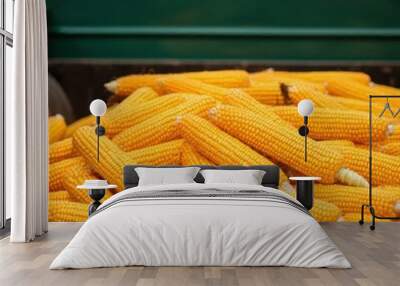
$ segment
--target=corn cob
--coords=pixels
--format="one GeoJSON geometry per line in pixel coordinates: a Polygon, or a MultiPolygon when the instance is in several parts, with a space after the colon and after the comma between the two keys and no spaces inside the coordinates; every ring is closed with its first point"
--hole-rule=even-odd
{"type": "Polygon", "coordinates": [[[308,87],[324,93],[326,92],[326,89],[325,84],[317,83],[296,78],[292,76],[280,75],[277,74],[273,72],[259,72],[250,75],[250,79],[252,84],[259,82],[266,83],[274,83],[279,84],[283,83],[287,85],[304,85],[308,87]]]}
{"type": "Polygon", "coordinates": [[[316,107],[322,107],[340,109],[342,108],[342,105],[336,101],[336,98],[322,92],[309,87],[309,86],[301,84],[297,84],[295,85],[290,85],[288,91],[288,95],[293,103],[297,104],[304,99],[308,99],[312,100],[316,107]]]}
{"type": "MultiPolygon", "coordinates": [[[[380,84],[372,83],[369,85],[372,91],[373,91],[372,94],[385,95],[400,95],[400,89],[395,87],[380,84]]],[[[377,106],[378,109],[379,107],[382,112],[383,105],[387,102],[388,99],[390,101],[390,105],[393,111],[396,112],[400,107],[400,101],[395,99],[394,100],[383,98],[374,98],[374,105],[378,105],[377,106]]],[[[391,113],[387,113],[388,117],[392,117],[391,113]]],[[[398,116],[395,120],[399,120],[398,116]]]]}
{"type": "Polygon", "coordinates": [[[50,222],[81,222],[85,221],[88,217],[88,208],[86,204],[79,203],[75,202],[63,201],[54,201],[50,200],[49,205],[48,218],[50,222]]]}
{"type": "Polygon", "coordinates": [[[135,150],[127,153],[131,161],[138,164],[155,165],[179,165],[180,163],[181,151],[183,140],[174,140],[169,142],[151,146],[144,148],[135,150]]]}
{"type": "Polygon", "coordinates": [[[318,83],[325,83],[332,79],[346,79],[358,82],[367,85],[371,80],[369,75],[365,73],[360,72],[346,71],[316,71],[306,72],[308,71],[298,72],[276,71],[266,70],[274,74],[279,75],[291,77],[305,80],[318,83]]]}
{"type": "Polygon", "coordinates": [[[95,117],[93,115],[89,115],[79,119],[68,126],[65,133],[64,138],[67,138],[72,137],[73,133],[78,129],[84,126],[91,126],[95,125],[96,121],[95,117]]]}
{"type": "MultiPolygon", "coordinates": [[[[62,179],[62,183],[64,188],[68,193],[71,199],[72,200],[77,202],[82,203],[88,204],[92,202],[92,200],[88,195],[87,191],[82,189],[77,189],[77,186],[84,184],[85,180],[95,180],[99,178],[93,174],[93,173],[87,165],[83,166],[79,166],[76,168],[72,168],[66,171],[62,179]]],[[[106,190],[105,197],[104,195],[103,201],[107,199],[112,196],[112,192],[110,190],[106,190]]]]}
{"type": "MultiPolygon", "coordinates": [[[[227,165],[231,164],[240,165],[269,165],[273,164],[270,160],[259,154],[235,138],[224,132],[203,118],[193,115],[187,115],[182,117],[177,118],[179,130],[183,138],[203,156],[218,165],[227,165]]],[[[281,184],[287,182],[287,177],[281,170],[281,184]]]]}
{"type": "MultiPolygon", "coordinates": [[[[364,112],[351,111],[342,109],[322,108],[316,108],[310,118],[309,123],[310,137],[317,140],[325,140],[342,139],[360,143],[369,143],[369,114],[364,112]]],[[[298,128],[303,125],[303,118],[298,115],[297,107],[287,106],[282,106],[278,107],[274,107],[273,111],[283,119],[291,123],[294,127],[298,128]]],[[[391,129],[393,129],[388,120],[383,119],[379,120],[373,120],[373,130],[372,137],[374,141],[382,141],[387,138],[391,129]]]]}
{"type": "MultiPolygon", "coordinates": [[[[378,152],[373,151],[373,156],[372,171],[373,169],[372,183],[373,185],[396,184],[400,184],[400,178],[398,175],[400,171],[400,157],[394,156],[389,155],[378,152]]],[[[349,168],[353,170],[365,178],[369,178],[369,152],[367,149],[363,149],[355,147],[337,146],[332,148],[344,154],[345,158],[345,165],[349,168]]],[[[324,142],[319,142],[319,144],[324,144],[324,142]]]]}
{"type": "Polygon", "coordinates": [[[195,150],[189,143],[186,142],[182,145],[181,150],[181,166],[200,165],[213,165],[213,163],[207,159],[195,150]]]}
{"type": "Polygon", "coordinates": [[[73,138],[67,138],[60,141],[53,143],[49,146],[49,163],[53,163],[77,156],[76,151],[73,146],[72,139],[73,138]]]}
{"type": "Polygon", "coordinates": [[[190,93],[194,93],[211,96],[216,100],[222,102],[224,99],[226,94],[229,93],[229,89],[205,83],[198,80],[188,79],[184,77],[177,76],[173,77],[163,78],[158,81],[160,87],[165,93],[184,92],[190,93]]]}
{"type": "MultiPolygon", "coordinates": [[[[335,97],[335,100],[345,108],[345,109],[354,110],[366,112],[369,112],[369,104],[367,99],[363,100],[350,98],[341,97],[337,96],[339,97],[335,97]]],[[[372,111],[373,115],[378,116],[382,111],[382,105],[385,103],[381,101],[381,104],[373,104],[372,107],[372,111]]],[[[393,119],[391,115],[388,113],[384,113],[384,117],[388,119],[393,119]]]]}
{"type": "Polygon", "coordinates": [[[400,124],[395,123],[393,127],[393,129],[389,137],[383,142],[382,142],[383,144],[394,143],[399,143],[400,141],[400,124]]]}
{"type": "Polygon", "coordinates": [[[258,101],[263,104],[270,105],[282,105],[289,101],[289,98],[285,99],[281,93],[280,84],[277,82],[270,82],[266,83],[252,83],[251,86],[244,88],[239,89],[246,93],[254,98],[258,101]]]}
{"type": "Polygon", "coordinates": [[[235,106],[247,109],[253,112],[269,118],[274,120],[282,125],[284,125],[288,128],[295,130],[291,125],[283,120],[277,115],[269,108],[262,104],[252,97],[243,91],[239,89],[229,89],[211,85],[207,84],[194,80],[187,80],[180,78],[175,78],[162,81],[163,86],[170,91],[182,91],[192,92],[209,95],[213,97],[217,102],[221,102],[235,106]]]}
{"type": "Polygon", "coordinates": [[[246,110],[250,111],[257,114],[262,117],[266,117],[272,120],[277,124],[279,123],[282,126],[297,133],[297,130],[289,123],[282,119],[274,112],[272,108],[264,105],[259,102],[244,92],[237,89],[233,89],[225,95],[224,99],[224,103],[246,110]]]}
{"type": "Polygon", "coordinates": [[[107,136],[111,137],[118,133],[155,115],[173,108],[187,100],[187,97],[179,94],[177,95],[168,95],[157,98],[136,106],[132,106],[129,108],[122,109],[115,113],[103,118],[102,123],[106,129],[107,136]]]}
{"type": "Polygon", "coordinates": [[[57,191],[55,192],[50,192],[48,195],[49,200],[53,201],[56,200],[63,201],[67,201],[71,200],[69,193],[66,191],[57,191]]]}
{"type": "Polygon", "coordinates": [[[315,199],[313,208],[310,211],[312,215],[317,221],[322,222],[335,222],[339,220],[342,214],[341,210],[334,204],[323,200],[317,199],[315,199]]]}
{"type": "MultiPolygon", "coordinates": [[[[374,84],[370,84],[371,89],[373,90],[373,94],[386,95],[400,95],[400,88],[398,88],[390,86],[378,84],[372,83],[374,84]]],[[[387,101],[388,100],[390,101],[390,105],[393,111],[395,112],[400,109],[400,101],[395,99],[394,100],[383,98],[374,98],[374,107],[376,104],[376,109],[380,109],[380,113],[382,110],[383,106],[387,101]]],[[[387,117],[392,119],[397,122],[399,122],[400,120],[398,115],[394,120],[391,114],[387,111],[384,115],[387,117]]]]}
{"type": "Polygon", "coordinates": [[[298,78],[315,82],[325,83],[329,81],[331,79],[341,78],[348,79],[364,84],[368,84],[371,80],[369,75],[365,73],[361,72],[345,71],[316,71],[312,72],[296,72],[290,73],[294,76],[298,78]]]}
{"type": "Polygon", "coordinates": [[[249,78],[246,71],[238,70],[222,70],[220,71],[188,72],[189,73],[173,74],[158,74],[136,75],[130,75],[119,78],[116,80],[105,84],[105,87],[110,91],[120,96],[126,96],[135,90],[141,87],[147,86],[152,88],[159,92],[163,92],[158,83],[159,78],[167,78],[179,75],[189,79],[195,79],[210,84],[226,87],[245,87],[249,85],[249,78]]]}
{"type": "Polygon", "coordinates": [[[66,124],[63,116],[59,114],[57,114],[57,115],[49,117],[48,122],[49,144],[53,143],[62,139],[66,130],[66,124]]]}
{"type": "Polygon", "coordinates": [[[138,89],[133,92],[128,96],[119,104],[113,109],[105,114],[105,118],[109,117],[118,116],[119,113],[122,112],[127,109],[136,108],[142,104],[150,101],[159,97],[159,95],[151,88],[147,87],[143,87],[138,89]]]}
{"type": "Polygon", "coordinates": [[[157,144],[175,139],[179,136],[176,131],[176,116],[188,114],[193,114],[201,116],[205,116],[210,108],[215,105],[215,100],[209,97],[203,96],[197,96],[169,110],[165,111],[127,129],[116,135],[113,140],[123,151],[129,151],[140,148],[157,144]]]}
{"type": "Polygon", "coordinates": [[[86,164],[85,160],[81,157],[76,157],[72,158],[53,163],[49,165],[49,192],[63,190],[63,186],[62,181],[63,176],[66,171],[71,168],[76,168],[79,166],[85,165],[86,164]]]}
{"type": "MultiPolygon", "coordinates": [[[[312,139],[308,139],[309,157],[307,162],[305,162],[303,156],[298,156],[304,152],[304,141],[296,132],[280,124],[273,119],[266,117],[232,106],[220,105],[209,112],[211,121],[223,130],[255,149],[279,162],[283,163],[300,172],[312,176],[321,176],[324,183],[332,183],[338,180],[346,180],[346,183],[351,184],[354,182],[360,183],[360,176],[352,172],[349,176],[349,170],[343,167],[344,158],[342,154],[327,147],[323,147],[312,139]]],[[[365,179],[362,184],[366,184],[365,179]]]]}
{"type": "Polygon", "coordinates": [[[344,79],[331,79],[328,83],[327,88],[329,93],[336,96],[361,100],[366,101],[369,99],[369,95],[376,95],[377,91],[372,88],[368,85],[365,85],[361,83],[350,80],[344,79]]]}
{"type": "Polygon", "coordinates": [[[98,162],[96,150],[97,146],[97,138],[93,127],[82,127],[74,133],[73,140],[74,145],[78,151],[86,160],[94,171],[95,171],[109,182],[118,186],[117,192],[123,190],[122,171],[124,166],[135,162],[132,162],[127,154],[121,150],[118,146],[105,136],[101,136],[99,145],[100,151],[100,157],[98,162]]]}
{"type": "Polygon", "coordinates": [[[289,128],[290,124],[287,123],[278,116],[271,110],[243,91],[239,89],[229,89],[211,85],[203,83],[199,81],[193,80],[188,80],[184,78],[180,77],[175,77],[173,78],[164,79],[159,83],[169,92],[191,92],[200,94],[204,94],[208,95],[212,97],[218,102],[222,102],[233,105],[245,108],[250,110],[256,112],[280,122],[281,124],[285,125],[289,128]]]}
{"type": "Polygon", "coordinates": [[[346,140],[325,140],[323,141],[326,146],[334,146],[332,147],[340,146],[338,147],[345,146],[354,147],[355,145],[352,141],[346,140]]]}
{"type": "Polygon", "coordinates": [[[390,143],[382,145],[379,147],[380,152],[390,155],[396,156],[400,156],[400,142],[392,142],[394,143],[390,143]]]}
{"type": "Polygon", "coordinates": [[[386,85],[378,84],[371,82],[369,85],[372,89],[376,91],[376,94],[380,94],[385,95],[383,94],[392,95],[400,95],[400,89],[398,88],[386,85]]]}
{"type": "MultiPolygon", "coordinates": [[[[146,87],[139,89],[131,94],[123,100],[120,104],[116,104],[111,107],[109,107],[103,119],[107,121],[109,117],[114,118],[112,117],[118,116],[119,112],[124,112],[125,109],[135,108],[137,110],[140,105],[158,97],[158,95],[155,91],[150,88],[146,87]]],[[[81,127],[86,126],[91,126],[95,125],[96,121],[94,116],[90,115],[78,120],[68,126],[64,137],[67,138],[72,136],[75,131],[81,127]]]]}
{"type": "MultiPolygon", "coordinates": [[[[355,212],[359,212],[362,204],[368,204],[368,188],[337,185],[326,185],[316,184],[314,192],[315,198],[327,201],[332,203],[339,207],[344,213],[355,212]]],[[[396,216],[400,209],[400,199],[399,192],[390,188],[382,187],[374,187],[373,192],[372,201],[377,215],[382,216],[396,216]]]]}

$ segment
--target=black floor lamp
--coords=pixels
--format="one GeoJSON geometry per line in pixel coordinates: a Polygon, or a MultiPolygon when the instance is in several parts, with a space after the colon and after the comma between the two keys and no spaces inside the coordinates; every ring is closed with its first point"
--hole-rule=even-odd
{"type": "Polygon", "coordinates": [[[370,226],[370,230],[375,230],[375,219],[390,220],[399,220],[400,217],[384,217],[375,215],[375,210],[373,206],[372,197],[372,165],[373,161],[372,154],[372,116],[373,118],[372,111],[373,98],[386,98],[387,101],[379,117],[383,116],[387,109],[394,118],[399,114],[400,110],[395,113],[390,107],[389,100],[391,98],[400,98],[400,95],[370,95],[369,98],[369,200],[368,204],[363,204],[361,207],[361,218],[359,222],[360,226],[364,224],[364,209],[367,208],[369,209],[372,217],[372,222],[370,226]]]}

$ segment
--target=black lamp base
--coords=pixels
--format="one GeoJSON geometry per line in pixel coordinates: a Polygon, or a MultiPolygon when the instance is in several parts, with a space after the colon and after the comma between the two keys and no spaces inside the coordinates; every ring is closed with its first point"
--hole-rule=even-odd
{"type": "Polygon", "coordinates": [[[314,181],[312,180],[299,180],[295,183],[297,183],[296,190],[296,197],[298,201],[300,201],[307,210],[311,210],[313,206],[314,188],[314,181]]]}
{"type": "Polygon", "coordinates": [[[94,212],[95,212],[100,205],[101,205],[100,200],[104,197],[106,189],[90,189],[89,191],[89,195],[93,200],[92,204],[90,205],[88,210],[89,216],[94,212]]]}

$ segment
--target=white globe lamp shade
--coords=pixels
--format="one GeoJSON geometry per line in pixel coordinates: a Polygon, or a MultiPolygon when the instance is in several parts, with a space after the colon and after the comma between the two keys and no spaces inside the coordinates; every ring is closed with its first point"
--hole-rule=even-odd
{"type": "Polygon", "coordinates": [[[303,99],[305,100],[301,100],[298,104],[298,113],[304,117],[308,117],[309,116],[313,113],[314,107],[314,105],[312,101],[308,99],[303,99]]]}
{"type": "Polygon", "coordinates": [[[107,109],[106,103],[102,100],[98,99],[94,100],[93,100],[90,105],[90,111],[92,115],[97,116],[102,116],[106,113],[107,109]]]}

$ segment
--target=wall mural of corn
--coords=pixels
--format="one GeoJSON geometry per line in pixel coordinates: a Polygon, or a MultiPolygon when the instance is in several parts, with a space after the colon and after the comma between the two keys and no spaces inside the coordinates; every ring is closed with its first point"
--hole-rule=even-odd
{"type": "MultiPolygon", "coordinates": [[[[243,165],[264,164],[276,164],[281,167],[280,189],[294,196],[293,187],[287,179],[291,175],[321,176],[322,180],[315,188],[315,203],[311,213],[319,221],[359,221],[359,206],[368,201],[368,95],[373,94],[400,94],[400,89],[373,83],[368,75],[361,72],[322,71],[310,72],[297,72],[275,71],[270,69],[252,74],[242,70],[229,70],[163,74],[128,75],[106,83],[105,87],[112,95],[112,103],[102,122],[106,129],[106,136],[100,137],[101,161],[96,161],[96,142],[93,116],[84,117],[67,126],[61,115],[49,117],[49,221],[83,221],[87,219],[87,207],[90,201],[87,195],[75,187],[88,179],[102,178],[119,187],[114,192],[123,191],[122,168],[127,164],[174,165],[210,164],[214,165],[235,164],[243,165]],[[309,159],[305,163],[303,158],[304,146],[303,138],[298,135],[297,129],[302,123],[302,119],[297,113],[296,104],[304,98],[311,99],[317,107],[310,119],[309,159]],[[288,92],[284,97],[280,88],[281,82],[289,86],[288,92]]],[[[375,162],[373,172],[374,198],[377,214],[388,216],[400,216],[400,118],[378,117],[384,103],[377,102],[373,111],[373,145],[375,162]]],[[[105,198],[113,194],[108,191],[105,198]]]]}

